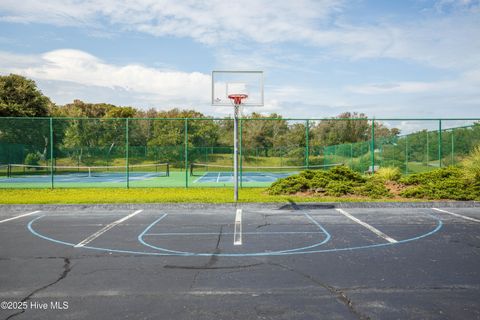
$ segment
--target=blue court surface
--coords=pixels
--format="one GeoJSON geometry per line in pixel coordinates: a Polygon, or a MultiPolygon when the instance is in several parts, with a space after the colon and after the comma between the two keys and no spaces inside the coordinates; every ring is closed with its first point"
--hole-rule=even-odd
{"type": "Polygon", "coordinates": [[[242,205],[168,204],[0,206],[0,293],[2,304],[0,319],[288,319],[480,319],[480,210],[477,203],[303,204],[288,203],[284,204],[246,204],[242,205]],[[45,303],[47,308],[37,308],[45,303]]]}
{"type": "MultiPolygon", "coordinates": [[[[97,173],[94,175],[89,175],[84,173],[80,174],[73,173],[67,174],[54,174],[54,181],[61,183],[80,183],[84,184],[93,183],[124,183],[126,180],[126,172],[106,172],[104,173],[97,173]]],[[[34,184],[37,183],[46,183],[50,182],[52,178],[50,174],[34,175],[30,175],[19,175],[6,178],[0,178],[0,184],[30,183],[34,184]]],[[[129,181],[141,181],[163,176],[166,175],[153,172],[129,172],[129,181]]]]}
{"type": "MultiPolygon", "coordinates": [[[[239,174],[239,178],[244,182],[252,182],[271,183],[275,181],[280,178],[282,178],[298,173],[298,172],[281,173],[267,172],[242,172],[241,177],[239,174]]],[[[201,176],[194,181],[194,183],[230,183],[234,182],[233,172],[206,172],[201,176]]]]}

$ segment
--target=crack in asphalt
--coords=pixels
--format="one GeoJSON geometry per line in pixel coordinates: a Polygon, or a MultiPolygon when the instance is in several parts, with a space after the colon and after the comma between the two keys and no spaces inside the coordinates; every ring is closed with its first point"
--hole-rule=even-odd
{"type": "Polygon", "coordinates": [[[242,265],[226,266],[209,267],[201,266],[184,266],[170,265],[166,265],[162,268],[170,269],[174,269],[195,270],[220,270],[239,269],[243,269],[258,266],[264,264],[262,263],[257,263],[253,264],[242,265]]]}
{"type": "MultiPolygon", "coordinates": [[[[63,270],[60,276],[54,281],[48,284],[36,289],[29,294],[21,300],[21,302],[25,302],[29,300],[36,294],[39,292],[49,288],[67,277],[68,273],[72,270],[71,265],[70,258],[64,257],[63,258],[64,263],[63,268],[63,270]]],[[[22,310],[5,318],[5,320],[8,320],[13,318],[19,315],[24,313],[27,309],[22,309],[22,310]]]]}
{"type": "Polygon", "coordinates": [[[199,275],[202,270],[209,270],[214,269],[213,265],[217,264],[218,258],[217,254],[221,252],[219,247],[221,239],[223,233],[223,229],[224,225],[221,225],[219,231],[215,248],[206,264],[205,264],[201,266],[188,266],[186,267],[166,265],[162,268],[173,268],[184,269],[197,270],[193,277],[192,282],[190,286],[190,291],[195,286],[197,279],[199,275]]]}
{"type": "Polygon", "coordinates": [[[361,320],[368,320],[372,318],[362,313],[356,309],[354,304],[352,301],[342,289],[336,288],[332,286],[322,282],[310,275],[294,269],[279,263],[267,262],[267,264],[274,266],[279,267],[283,269],[297,274],[322,287],[326,289],[330,294],[335,296],[336,299],[347,307],[350,312],[356,316],[361,320]]]}

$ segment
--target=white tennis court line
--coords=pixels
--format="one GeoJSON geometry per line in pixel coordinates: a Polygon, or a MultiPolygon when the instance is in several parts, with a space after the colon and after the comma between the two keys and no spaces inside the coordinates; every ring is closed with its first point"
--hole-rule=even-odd
{"type": "Polygon", "coordinates": [[[242,245],[242,209],[237,209],[236,212],[235,220],[234,235],[234,245],[242,245]]]}
{"type": "Polygon", "coordinates": [[[219,171],[216,181],[218,184],[221,174],[219,171]]]}
{"type": "Polygon", "coordinates": [[[10,218],[3,220],[0,221],[0,223],[2,223],[10,221],[24,217],[29,216],[40,212],[42,211],[35,211],[33,212],[22,214],[21,215],[10,218]]]}
{"type": "Polygon", "coordinates": [[[480,220],[478,219],[473,218],[465,216],[451,212],[444,210],[436,208],[431,208],[434,210],[444,213],[448,214],[464,219],[476,222],[480,222],[480,220]]]}
{"type": "Polygon", "coordinates": [[[341,209],[336,209],[336,210],[344,215],[348,218],[363,226],[368,229],[374,233],[378,236],[386,240],[391,243],[397,243],[397,240],[396,240],[389,236],[372,226],[362,221],[343,210],[341,209]]]}
{"type": "Polygon", "coordinates": [[[101,235],[114,227],[119,224],[129,219],[134,216],[143,211],[144,210],[138,210],[126,216],[107,225],[98,231],[83,240],[73,247],[79,248],[84,246],[100,236],[101,235]]]}
{"type": "Polygon", "coordinates": [[[203,175],[198,178],[194,181],[192,182],[195,183],[196,183],[205,177],[207,177],[205,176],[209,173],[204,173],[203,175]]]}

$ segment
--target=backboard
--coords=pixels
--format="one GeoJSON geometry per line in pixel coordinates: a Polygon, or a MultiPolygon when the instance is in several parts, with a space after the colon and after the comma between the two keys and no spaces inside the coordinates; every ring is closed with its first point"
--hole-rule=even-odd
{"type": "Polygon", "coordinates": [[[233,102],[229,97],[229,95],[246,95],[249,97],[242,99],[241,104],[244,106],[263,106],[264,104],[263,71],[212,71],[212,105],[217,106],[232,106],[233,102]]]}

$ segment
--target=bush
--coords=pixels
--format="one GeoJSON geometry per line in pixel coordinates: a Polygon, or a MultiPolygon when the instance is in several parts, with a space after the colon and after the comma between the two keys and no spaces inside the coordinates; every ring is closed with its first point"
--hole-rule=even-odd
{"type": "Polygon", "coordinates": [[[380,169],[375,173],[375,177],[387,181],[398,181],[401,177],[402,176],[399,168],[393,167],[384,167],[380,169]]]}
{"type": "Polygon", "coordinates": [[[465,178],[473,183],[480,183],[480,145],[477,145],[471,152],[461,163],[465,177],[465,178]]]}
{"type": "Polygon", "coordinates": [[[334,180],[329,182],[326,186],[326,194],[332,196],[341,196],[349,194],[353,194],[354,190],[354,183],[351,181],[336,181],[334,180]]]}
{"type": "Polygon", "coordinates": [[[316,171],[312,170],[307,170],[295,175],[286,178],[280,179],[275,182],[268,188],[268,192],[275,195],[282,194],[293,194],[302,191],[316,191],[320,190],[328,195],[335,196],[340,196],[354,193],[355,189],[359,184],[363,183],[367,180],[358,173],[344,166],[336,166],[327,171],[320,170],[316,171]]]}
{"type": "Polygon", "coordinates": [[[295,175],[280,179],[273,183],[268,189],[269,194],[275,195],[284,194],[293,194],[298,192],[307,190],[309,185],[309,181],[300,175],[295,175]]]}
{"type": "Polygon", "coordinates": [[[393,196],[390,192],[385,185],[384,180],[380,178],[373,177],[366,182],[366,183],[359,187],[358,186],[356,192],[360,195],[367,196],[371,198],[376,198],[376,199],[384,197],[391,197],[393,196]]]}
{"type": "Polygon", "coordinates": [[[456,167],[449,167],[445,168],[436,169],[428,172],[419,173],[404,177],[400,179],[401,184],[410,185],[427,184],[430,182],[435,181],[439,181],[447,179],[460,179],[464,176],[462,170],[456,167]]]}
{"type": "Polygon", "coordinates": [[[26,157],[25,156],[24,164],[27,165],[39,165],[39,162],[41,158],[40,154],[38,152],[36,153],[28,153],[26,157]]]}
{"type": "Polygon", "coordinates": [[[479,184],[473,183],[464,177],[465,175],[462,169],[455,167],[448,167],[426,172],[416,174],[400,179],[400,182],[406,185],[410,186],[401,192],[400,195],[409,198],[439,199],[468,200],[480,199],[480,189],[479,184]]]}
{"type": "Polygon", "coordinates": [[[365,178],[357,172],[356,172],[349,168],[345,166],[336,166],[327,171],[328,175],[332,180],[343,181],[364,182],[366,181],[366,178],[365,178]]]}

